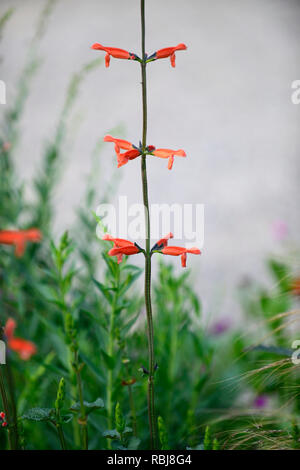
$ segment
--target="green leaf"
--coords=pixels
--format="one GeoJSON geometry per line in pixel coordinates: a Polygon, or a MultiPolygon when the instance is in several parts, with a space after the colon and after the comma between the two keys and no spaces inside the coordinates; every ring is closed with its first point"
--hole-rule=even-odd
{"type": "Polygon", "coordinates": [[[116,439],[120,440],[121,437],[117,430],[113,429],[115,430],[107,430],[102,433],[102,436],[110,439],[116,439]]]}
{"type": "Polygon", "coordinates": [[[106,383],[104,378],[99,372],[99,367],[94,364],[84,353],[80,352],[80,356],[84,362],[88,367],[101,384],[102,384],[106,383]]]}
{"type": "Polygon", "coordinates": [[[109,302],[113,301],[112,300],[112,296],[110,292],[112,290],[106,287],[100,282],[95,279],[93,279],[93,281],[96,286],[99,290],[104,296],[108,301],[109,302]]]}
{"type": "Polygon", "coordinates": [[[115,358],[109,355],[103,350],[101,348],[101,352],[106,365],[107,366],[109,370],[113,370],[115,366],[115,358]]]}
{"type": "Polygon", "coordinates": [[[33,408],[29,410],[22,416],[22,420],[23,419],[34,421],[50,421],[54,419],[55,414],[55,410],[52,408],[33,408]]]}
{"type": "Polygon", "coordinates": [[[133,436],[133,437],[130,438],[128,445],[128,450],[137,450],[140,444],[141,440],[138,438],[133,436]]]}
{"type": "MultiPolygon", "coordinates": [[[[87,415],[92,412],[99,409],[103,409],[104,407],[104,403],[102,399],[101,398],[97,398],[94,402],[89,402],[85,401],[83,402],[84,404],[85,410],[87,415]]],[[[70,407],[71,411],[76,412],[80,411],[81,407],[79,402],[77,402],[70,407]]]]}

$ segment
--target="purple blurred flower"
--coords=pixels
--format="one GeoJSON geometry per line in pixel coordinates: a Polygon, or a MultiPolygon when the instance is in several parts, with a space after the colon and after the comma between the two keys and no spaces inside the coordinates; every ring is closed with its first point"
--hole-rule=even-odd
{"type": "Polygon", "coordinates": [[[232,323],[231,319],[227,318],[229,317],[225,317],[220,319],[213,324],[210,329],[210,334],[217,336],[218,335],[222,334],[227,331],[231,327],[232,323]]]}
{"type": "Polygon", "coordinates": [[[272,225],[272,230],[273,236],[276,241],[282,241],[287,238],[289,230],[288,229],[288,225],[282,220],[275,220],[272,225]]]}
{"type": "Polygon", "coordinates": [[[269,400],[267,395],[265,395],[261,394],[263,395],[259,395],[255,398],[253,403],[254,407],[259,409],[264,408],[267,406],[269,400]]]}

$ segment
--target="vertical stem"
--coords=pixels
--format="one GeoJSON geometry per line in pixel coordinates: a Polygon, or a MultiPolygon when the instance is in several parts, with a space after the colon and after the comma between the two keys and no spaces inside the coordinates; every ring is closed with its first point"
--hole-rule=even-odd
{"type": "MultiPolygon", "coordinates": [[[[56,426],[57,431],[58,435],[62,450],[67,450],[67,448],[64,433],[61,424],[57,423],[56,426]]],[[[58,419],[60,420],[60,412],[58,415],[58,419]]]]}
{"type": "Polygon", "coordinates": [[[0,366],[0,392],[2,400],[4,410],[6,417],[6,418],[8,425],[8,439],[9,447],[10,451],[15,449],[14,441],[11,428],[11,423],[9,406],[8,401],[6,394],[5,385],[2,370],[3,366],[1,364],[0,366]]]}
{"type": "Polygon", "coordinates": [[[152,315],[151,292],[151,263],[150,240],[150,216],[149,211],[148,188],[147,178],[146,157],[147,123],[147,95],[146,72],[145,36],[145,0],[141,0],[141,25],[142,47],[142,59],[141,63],[142,85],[143,120],[142,143],[141,170],[143,193],[143,201],[145,210],[146,239],[145,244],[146,248],[145,253],[145,301],[147,317],[148,342],[149,358],[148,394],[148,412],[151,444],[151,448],[154,449],[156,444],[156,426],[154,400],[154,369],[155,365],[154,360],[153,322],[152,315]]]}
{"type": "MultiPolygon", "coordinates": [[[[115,284],[116,289],[113,301],[110,318],[109,331],[109,338],[107,352],[108,356],[112,358],[114,351],[114,330],[115,326],[114,326],[116,310],[118,300],[119,280],[120,273],[118,267],[116,281],[116,286],[115,284]]],[[[107,415],[108,429],[112,429],[112,415],[113,411],[112,408],[113,374],[113,369],[109,368],[107,376],[107,387],[106,391],[107,411],[107,415]]],[[[108,449],[111,449],[111,441],[109,438],[107,443],[108,449]]]]}
{"type": "Polygon", "coordinates": [[[80,417],[79,422],[82,431],[83,445],[84,450],[88,450],[88,439],[87,418],[84,403],[83,397],[82,384],[81,377],[79,369],[78,353],[76,350],[75,355],[74,362],[76,369],[75,371],[77,383],[78,393],[80,405],[80,417]]]}
{"type": "Polygon", "coordinates": [[[135,406],[133,396],[132,386],[130,384],[128,387],[129,399],[129,401],[131,413],[132,426],[133,430],[133,434],[136,438],[137,436],[137,423],[135,406]]]}
{"type": "Polygon", "coordinates": [[[11,412],[12,426],[15,441],[15,445],[16,449],[18,449],[19,443],[18,424],[17,417],[17,412],[15,396],[14,389],[14,383],[13,376],[9,360],[7,357],[6,370],[6,375],[9,394],[11,403],[11,407],[12,413],[11,412]]]}

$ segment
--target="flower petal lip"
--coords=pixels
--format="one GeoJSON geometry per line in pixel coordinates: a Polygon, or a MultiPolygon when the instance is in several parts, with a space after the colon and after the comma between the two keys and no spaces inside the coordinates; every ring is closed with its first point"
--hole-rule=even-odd
{"type": "Polygon", "coordinates": [[[113,242],[115,247],[121,247],[126,246],[130,244],[134,246],[134,245],[135,244],[130,241],[125,239],[117,238],[114,237],[109,234],[105,234],[102,238],[102,240],[108,241],[112,241],[113,242]]]}
{"type": "Polygon", "coordinates": [[[197,247],[187,248],[175,246],[165,246],[161,251],[164,255],[179,256],[181,256],[181,261],[182,267],[186,267],[187,253],[193,254],[197,254],[197,255],[201,254],[201,252],[197,247]]]}
{"type": "Polygon", "coordinates": [[[101,50],[106,52],[105,59],[105,66],[109,68],[110,62],[110,58],[111,56],[118,59],[136,60],[140,60],[136,54],[128,52],[129,51],[120,48],[110,47],[106,47],[98,43],[94,43],[91,47],[91,49],[97,50],[101,50]]]}
{"type": "Polygon", "coordinates": [[[186,154],[184,150],[183,149],[175,150],[163,148],[158,148],[160,149],[157,149],[152,152],[153,154],[154,155],[161,158],[168,158],[172,156],[175,156],[186,157],[186,154]]]}
{"type": "Polygon", "coordinates": [[[181,43],[174,47],[168,47],[161,49],[158,50],[154,55],[154,59],[160,59],[170,57],[171,66],[174,68],[176,64],[175,61],[176,61],[176,57],[175,52],[181,50],[186,50],[187,48],[186,44],[181,43]]]}
{"type": "Polygon", "coordinates": [[[172,55],[175,51],[182,50],[186,50],[187,48],[187,46],[183,43],[181,43],[176,46],[163,48],[156,51],[156,58],[158,59],[162,58],[166,58],[172,55]]]}
{"type": "Polygon", "coordinates": [[[131,150],[133,149],[133,145],[132,143],[128,141],[123,139],[115,138],[109,135],[107,135],[102,139],[106,142],[114,142],[119,148],[120,149],[127,150],[131,150]]]}
{"type": "Polygon", "coordinates": [[[168,169],[171,170],[173,166],[174,160],[174,156],[186,157],[186,152],[182,149],[176,150],[161,148],[155,150],[151,152],[151,155],[158,156],[156,157],[168,159],[168,169]]]}
{"type": "Polygon", "coordinates": [[[98,43],[94,43],[91,47],[92,49],[97,50],[101,50],[106,52],[110,55],[115,58],[124,59],[131,59],[131,55],[133,55],[126,50],[120,48],[110,47],[106,47],[98,43]]]}

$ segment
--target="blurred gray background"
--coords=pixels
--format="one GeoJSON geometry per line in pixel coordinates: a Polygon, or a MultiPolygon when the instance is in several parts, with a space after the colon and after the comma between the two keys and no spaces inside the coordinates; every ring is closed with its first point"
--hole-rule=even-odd
{"type": "MultiPolygon", "coordinates": [[[[185,148],[188,159],[176,159],[171,172],[166,169],[166,161],[158,159],[149,160],[150,202],[205,203],[205,241],[202,258],[190,257],[188,263],[207,311],[228,316],[236,309],[235,288],[245,274],[261,280],[266,276],[264,261],[267,254],[285,249],[274,231],[274,223],[281,221],[287,224],[289,244],[297,241],[300,227],[299,198],[300,107],[291,103],[291,83],[300,77],[300,2],[293,0],[147,0],[146,5],[146,48],[148,52],[183,42],[188,45],[188,50],[177,54],[176,69],[171,68],[169,60],[156,61],[148,67],[148,143],[160,147],[185,148]]],[[[58,0],[38,50],[43,62],[34,81],[22,120],[22,136],[16,156],[20,174],[27,182],[38,169],[44,144],[53,135],[71,75],[83,64],[103,53],[89,49],[94,42],[140,52],[139,0],[58,0]]],[[[66,152],[65,173],[56,195],[57,217],[57,234],[74,221],[74,209],[80,204],[91,165],[90,155],[97,141],[114,126],[124,123],[125,129],[124,137],[136,143],[141,136],[141,93],[139,64],[130,62],[112,59],[109,70],[102,66],[87,77],[72,115],[66,152]]],[[[39,13],[45,0],[0,0],[0,14],[12,5],[16,10],[6,27],[1,46],[2,63],[0,77],[7,85],[7,102],[13,99],[19,74],[24,62],[39,13]]],[[[141,201],[140,162],[136,160],[118,170],[121,178],[118,194],[128,195],[129,204],[141,201]]],[[[111,145],[107,144],[100,156],[104,179],[110,180],[115,159],[111,145]]],[[[174,263],[180,264],[179,259],[173,258],[174,263]]]]}

